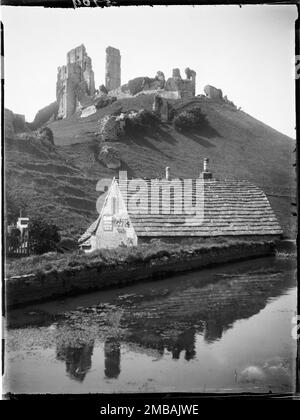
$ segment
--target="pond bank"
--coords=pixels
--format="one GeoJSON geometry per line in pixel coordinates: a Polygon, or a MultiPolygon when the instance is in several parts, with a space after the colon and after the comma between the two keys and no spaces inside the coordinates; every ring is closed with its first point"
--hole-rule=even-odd
{"type": "Polygon", "coordinates": [[[175,255],[163,256],[146,262],[128,261],[118,264],[102,264],[83,267],[70,267],[61,271],[52,271],[40,274],[32,274],[10,277],[5,282],[6,303],[8,307],[12,307],[83,293],[111,287],[116,287],[142,280],[159,279],[171,276],[179,273],[197,269],[251,258],[255,258],[274,254],[274,242],[267,241],[257,242],[246,242],[242,242],[196,249],[179,257],[175,255]]]}

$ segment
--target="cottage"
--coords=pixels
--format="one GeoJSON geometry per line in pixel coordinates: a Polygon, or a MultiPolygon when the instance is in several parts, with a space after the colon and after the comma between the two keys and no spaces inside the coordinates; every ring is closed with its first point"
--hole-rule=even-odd
{"type": "Polygon", "coordinates": [[[243,180],[222,180],[214,179],[207,167],[208,159],[204,163],[204,170],[197,179],[171,179],[169,168],[166,168],[166,179],[127,179],[126,173],[120,172],[119,178],[114,178],[109,188],[100,214],[98,218],[79,239],[79,246],[87,252],[102,248],[114,248],[118,246],[134,246],[140,243],[148,242],[153,239],[159,239],[169,242],[179,241],[189,238],[197,239],[211,237],[233,237],[241,239],[276,239],[281,236],[282,230],[264,192],[250,182],[243,180]]]}

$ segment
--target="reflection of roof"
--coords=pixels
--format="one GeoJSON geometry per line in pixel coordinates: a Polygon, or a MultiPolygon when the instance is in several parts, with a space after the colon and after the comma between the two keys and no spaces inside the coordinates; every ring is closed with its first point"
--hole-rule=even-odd
{"type": "MultiPolygon", "coordinates": [[[[204,220],[201,212],[194,214],[184,213],[178,198],[186,193],[186,185],[182,179],[173,179],[174,183],[164,179],[157,180],[143,179],[147,188],[127,188],[127,208],[129,216],[138,237],[157,237],[196,236],[200,237],[211,236],[224,236],[281,234],[282,231],[266,196],[262,190],[247,181],[206,179],[204,183],[204,208],[204,220]],[[164,207],[162,200],[158,193],[151,195],[152,181],[159,182],[161,187],[170,190],[170,211],[166,214],[162,214],[164,207]],[[136,194],[143,207],[133,209],[128,204],[135,200],[136,194]],[[150,210],[153,205],[157,206],[157,214],[150,210]]],[[[90,237],[97,227],[99,219],[97,219],[80,239],[80,242],[90,237]]],[[[188,191],[194,198],[192,202],[194,207],[196,200],[196,180],[192,180],[188,191]]],[[[117,179],[121,193],[131,180],[121,182],[117,179]]]]}

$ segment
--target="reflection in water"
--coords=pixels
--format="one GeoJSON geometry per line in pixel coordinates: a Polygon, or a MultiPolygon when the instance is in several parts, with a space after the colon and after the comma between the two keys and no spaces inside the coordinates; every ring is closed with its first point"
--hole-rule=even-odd
{"type": "Polygon", "coordinates": [[[196,354],[195,347],[195,328],[190,328],[192,329],[188,329],[179,335],[174,343],[170,344],[167,348],[167,350],[172,352],[172,358],[175,359],[179,359],[180,357],[180,353],[185,350],[185,359],[188,361],[194,358],[196,354]]]}
{"type": "MultiPolygon", "coordinates": [[[[235,321],[249,318],[264,308],[270,298],[280,296],[291,281],[291,275],[280,270],[265,268],[259,271],[226,275],[216,275],[214,280],[205,285],[197,279],[195,281],[183,283],[176,289],[160,295],[153,295],[152,299],[148,296],[141,300],[130,297],[130,304],[124,312],[121,320],[122,326],[131,332],[125,341],[132,341],[146,347],[166,349],[172,353],[174,359],[179,359],[181,351],[185,350],[185,359],[190,360],[196,356],[195,347],[195,334],[203,334],[206,343],[211,343],[222,338],[224,331],[232,327],[235,321]]],[[[122,300],[122,304],[126,306],[126,300],[122,300]]]]}
{"type": "Polygon", "coordinates": [[[224,326],[224,322],[222,322],[222,319],[213,318],[209,318],[205,321],[204,338],[208,343],[211,343],[217,340],[221,339],[223,332],[224,326]]]}
{"type": "MultiPolygon", "coordinates": [[[[197,277],[192,282],[180,283],[179,287],[164,292],[152,290],[150,295],[131,295],[116,301],[116,311],[121,307],[123,311],[120,322],[121,330],[126,332],[121,338],[117,336],[106,338],[104,348],[105,365],[104,372],[107,378],[118,378],[121,371],[121,357],[120,342],[133,343],[139,346],[139,351],[155,350],[161,357],[165,350],[171,353],[173,359],[179,359],[183,351],[186,362],[196,357],[195,340],[197,334],[202,334],[206,343],[211,343],[222,338],[224,331],[232,327],[233,323],[237,320],[250,317],[264,308],[269,298],[279,296],[286,287],[287,276],[282,272],[264,268],[260,271],[241,273],[237,273],[230,275],[216,275],[213,280],[204,285],[197,277]]],[[[91,359],[85,349],[90,347],[86,345],[76,352],[72,347],[64,349],[67,370],[73,378],[82,380],[90,367],[91,359]]],[[[97,323],[97,306],[91,310],[84,309],[85,318],[91,314],[90,323],[97,323]]]]}
{"type": "MultiPolygon", "coordinates": [[[[224,332],[233,327],[237,320],[247,319],[258,313],[273,299],[283,294],[294,285],[293,267],[270,259],[237,269],[233,266],[210,271],[205,277],[202,272],[196,272],[170,280],[144,285],[140,294],[126,294],[120,297],[120,292],[116,292],[109,304],[104,303],[85,305],[74,310],[58,314],[56,324],[56,358],[66,363],[66,370],[70,378],[78,382],[83,382],[92,364],[93,347],[98,347],[97,342],[104,343],[104,376],[110,379],[118,379],[121,372],[121,346],[128,347],[131,352],[149,355],[156,360],[163,358],[166,351],[171,354],[172,359],[190,361],[196,359],[196,337],[201,335],[208,345],[223,339],[224,332]]],[[[17,329],[21,322],[19,317],[16,321],[17,329]]],[[[13,317],[9,327],[14,328],[13,317]]],[[[53,325],[53,316],[48,324],[53,325]]]]}
{"type": "Polygon", "coordinates": [[[104,347],[105,367],[104,369],[105,377],[110,378],[118,378],[119,375],[121,370],[120,369],[121,357],[120,344],[115,338],[111,337],[107,339],[106,339],[104,347]]]}
{"type": "Polygon", "coordinates": [[[94,343],[85,344],[80,347],[75,348],[62,346],[57,348],[56,353],[56,358],[61,361],[65,361],[66,365],[66,371],[72,380],[73,379],[82,382],[84,379],[92,364],[92,358],[94,343]]]}

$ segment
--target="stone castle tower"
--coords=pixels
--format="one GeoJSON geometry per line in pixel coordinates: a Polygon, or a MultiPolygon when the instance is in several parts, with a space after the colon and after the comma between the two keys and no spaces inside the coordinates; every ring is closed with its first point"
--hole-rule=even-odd
{"type": "Polygon", "coordinates": [[[86,52],[85,46],[83,44],[68,52],[67,57],[67,65],[64,65],[58,68],[56,91],[57,102],[59,106],[58,113],[58,118],[65,118],[73,115],[76,110],[87,103],[89,99],[89,97],[95,95],[95,90],[94,73],[92,69],[92,63],[91,59],[86,52]]]}
{"type": "Polygon", "coordinates": [[[106,48],[106,57],[105,80],[105,85],[107,90],[110,91],[110,90],[117,89],[121,84],[121,58],[120,51],[117,49],[110,46],[106,48]]]}

